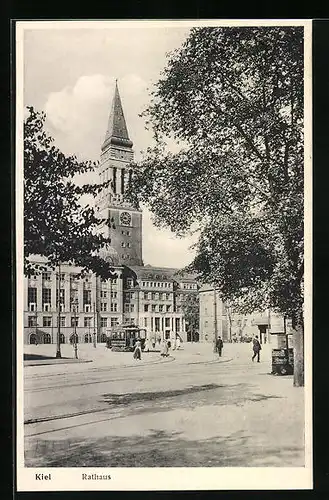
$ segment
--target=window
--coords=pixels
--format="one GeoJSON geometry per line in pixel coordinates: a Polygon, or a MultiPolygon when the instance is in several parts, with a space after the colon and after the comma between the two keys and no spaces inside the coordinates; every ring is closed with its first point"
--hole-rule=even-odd
{"type": "Polygon", "coordinates": [[[100,326],[104,328],[105,327],[106,329],[107,325],[107,318],[105,317],[101,317],[101,319],[100,326]]]}
{"type": "Polygon", "coordinates": [[[51,279],[51,273],[49,272],[42,272],[42,280],[45,281],[50,281],[51,279]]]}
{"type": "Polygon", "coordinates": [[[159,293],[156,292],[155,295],[155,300],[159,300],[159,293]]]}
{"type": "Polygon", "coordinates": [[[111,323],[111,327],[116,326],[118,323],[118,318],[114,317],[113,317],[110,319],[111,323]]]}
{"type": "Polygon", "coordinates": [[[33,287],[29,287],[28,290],[28,304],[33,303],[37,304],[37,288],[33,287]]]}
{"type": "Polygon", "coordinates": [[[144,304],[144,312],[148,312],[149,310],[149,304],[144,304]]]}
{"type": "Polygon", "coordinates": [[[111,295],[112,300],[114,297],[116,300],[117,296],[117,292],[115,291],[114,293],[112,290],[111,295]]]}
{"type": "Polygon", "coordinates": [[[101,310],[102,312],[106,312],[107,310],[107,304],[106,302],[102,302],[101,305],[101,310]]]}
{"type": "Polygon", "coordinates": [[[159,306],[159,312],[163,312],[163,306],[161,303],[159,306]]]}
{"type": "Polygon", "coordinates": [[[83,303],[86,304],[91,304],[91,290],[88,290],[84,289],[83,292],[83,303]]]}
{"type": "Polygon", "coordinates": [[[165,326],[166,328],[170,328],[170,318],[165,318],[165,326]]]}
{"type": "Polygon", "coordinates": [[[113,278],[112,280],[112,284],[117,284],[117,278],[113,278]]]}
{"type": "Polygon", "coordinates": [[[147,299],[150,300],[152,299],[152,293],[150,292],[148,292],[147,299]]]}
{"type": "Polygon", "coordinates": [[[166,300],[169,300],[170,298],[170,294],[168,293],[166,293],[166,300]]]}
{"type": "Polygon", "coordinates": [[[65,316],[61,316],[60,319],[60,325],[61,327],[65,327],[66,325],[66,320],[65,316]]]}
{"type": "Polygon", "coordinates": [[[127,245],[128,248],[132,247],[131,246],[130,242],[128,242],[127,245]]]}
{"type": "Polygon", "coordinates": [[[131,231],[127,230],[129,231],[126,232],[127,236],[131,236],[131,231]]]}
{"type": "Polygon", "coordinates": [[[164,283],[162,281],[161,283],[161,287],[164,287],[164,283]]]}
{"type": "Polygon", "coordinates": [[[152,307],[152,312],[156,312],[156,305],[153,304],[152,307]]]}
{"type": "Polygon", "coordinates": [[[84,320],[84,326],[87,327],[91,327],[91,322],[92,318],[90,317],[85,317],[84,320]]]}
{"type": "Polygon", "coordinates": [[[125,248],[123,247],[125,247],[125,242],[121,242],[121,247],[125,248]]]}
{"type": "Polygon", "coordinates": [[[56,291],[56,304],[64,304],[65,302],[65,291],[64,289],[60,289],[60,292],[57,288],[56,291]]]}
{"type": "Polygon", "coordinates": [[[111,312],[117,312],[117,303],[111,303],[111,312]]]}
{"type": "Polygon", "coordinates": [[[166,312],[170,312],[171,310],[171,305],[166,305],[166,312]]]}
{"type": "Polygon", "coordinates": [[[107,291],[103,290],[101,290],[100,295],[101,298],[107,298],[107,291]]]}
{"type": "Polygon", "coordinates": [[[79,304],[77,300],[78,299],[71,299],[71,311],[74,312],[78,312],[79,310],[79,304]]]}
{"type": "Polygon", "coordinates": [[[37,320],[36,316],[29,316],[28,319],[28,325],[29,327],[33,327],[37,326],[37,320]]]}
{"type": "Polygon", "coordinates": [[[135,293],[133,292],[131,292],[130,297],[132,299],[136,298],[135,297],[135,293]]]}
{"type": "Polygon", "coordinates": [[[156,293],[152,292],[151,297],[152,300],[155,300],[155,294],[156,293]]]}
{"type": "Polygon", "coordinates": [[[50,327],[51,325],[51,316],[44,316],[43,319],[43,327],[50,327]]]}
{"type": "Polygon", "coordinates": [[[143,288],[144,287],[146,286],[146,282],[144,280],[142,283],[143,288]]]}
{"type": "Polygon", "coordinates": [[[148,325],[148,318],[144,318],[144,327],[147,327],[148,325]]]}
{"type": "Polygon", "coordinates": [[[48,303],[46,304],[51,304],[51,289],[47,288],[43,288],[42,291],[42,302],[43,304],[48,303]]]}
{"type": "Polygon", "coordinates": [[[78,326],[79,318],[74,316],[72,316],[71,319],[71,327],[76,327],[78,326]]]}
{"type": "Polygon", "coordinates": [[[133,280],[130,278],[128,278],[127,281],[127,288],[129,288],[133,287],[133,280]]]}
{"type": "Polygon", "coordinates": [[[123,305],[125,306],[125,312],[129,312],[130,310],[130,304],[125,303],[127,304],[123,305]]]}

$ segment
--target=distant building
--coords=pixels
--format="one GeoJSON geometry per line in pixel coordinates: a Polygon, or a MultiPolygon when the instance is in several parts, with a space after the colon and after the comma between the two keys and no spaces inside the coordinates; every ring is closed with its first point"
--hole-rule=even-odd
{"type": "MultiPolygon", "coordinates": [[[[94,334],[99,342],[105,342],[107,334],[118,324],[133,323],[147,329],[148,337],[159,340],[180,335],[182,342],[187,340],[186,326],[182,306],[185,294],[198,292],[198,285],[193,276],[179,273],[177,269],[162,268],[143,265],[142,252],[142,211],[128,202],[125,195],[127,184],[132,176],[133,144],[129,138],[118,88],[116,84],[107,130],[101,153],[101,160],[98,168],[99,183],[110,181],[109,187],[103,189],[97,200],[98,215],[110,221],[101,228],[103,234],[111,238],[111,249],[102,252],[102,256],[112,265],[117,277],[104,283],[92,273],[79,278],[80,268],[62,263],[60,273],[50,269],[25,279],[24,308],[24,343],[56,343],[58,324],[60,321],[60,338],[62,343],[69,343],[76,334],[78,342],[92,342],[94,334]]],[[[35,256],[33,260],[46,265],[46,259],[35,256]]]]}
{"type": "Polygon", "coordinates": [[[202,285],[199,291],[199,299],[200,317],[199,321],[200,325],[199,330],[199,337],[201,342],[214,342],[216,328],[217,330],[217,334],[221,336],[224,341],[228,341],[228,320],[224,303],[219,296],[218,291],[215,292],[214,288],[209,285],[202,285]]]}
{"type": "MultiPolygon", "coordinates": [[[[236,312],[226,305],[221,299],[217,290],[215,291],[211,285],[203,285],[199,291],[200,317],[200,341],[213,342],[215,337],[215,330],[221,336],[224,342],[239,341],[250,338],[257,334],[262,343],[272,343],[277,341],[277,334],[284,333],[284,325],[282,316],[267,310],[264,312],[256,312],[244,315],[236,312]]],[[[287,326],[289,329],[289,324],[287,321],[287,326]]],[[[288,328],[287,333],[290,333],[288,328]]]]}

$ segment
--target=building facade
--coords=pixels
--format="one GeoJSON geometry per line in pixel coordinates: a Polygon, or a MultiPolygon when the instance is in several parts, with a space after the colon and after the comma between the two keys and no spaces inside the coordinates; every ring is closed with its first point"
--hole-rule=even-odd
{"type": "Polygon", "coordinates": [[[226,308],[217,291],[212,286],[204,285],[199,289],[199,306],[200,310],[199,321],[199,337],[201,342],[214,342],[215,338],[215,333],[217,330],[217,335],[220,335],[225,342],[229,340],[228,325],[228,320],[226,308]]]}
{"type": "Polygon", "coordinates": [[[129,138],[118,87],[116,83],[113,101],[104,142],[101,149],[101,161],[97,168],[98,179],[101,184],[106,183],[98,197],[96,205],[98,216],[106,221],[100,230],[111,239],[111,249],[101,253],[111,263],[116,277],[105,282],[92,273],[85,274],[82,278],[80,268],[69,265],[62,264],[59,270],[47,269],[47,262],[45,258],[34,256],[32,260],[44,265],[45,269],[42,273],[25,278],[24,303],[24,343],[56,343],[59,327],[61,344],[71,342],[75,339],[79,342],[106,342],[106,337],[116,325],[131,323],[146,329],[148,338],[160,341],[164,338],[174,338],[178,334],[183,342],[187,340],[186,325],[183,310],[184,297],[189,293],[198,293],[198,285],[192,275],[179,273],[177,269],[161,268],[144,265],[142,257],[142,211],[127,201],[125,194],[127,186],[132,176],[133,144],[129,138]]]}
{"type": "Polygon", "coordinates": [[[210,285],[204,285],[199,289],[200,319],[200,340],[206,342],[214,342],[215,336],[215,332],[222,337],[224,342],[244,341],[257,335],[262,343],[267,343],[278,344],[282,335],[290,333],[290,324],[288,320],[285,327],[282,315],[267,310],[263,312],[255,312],[251,314],[240,314],[228,307],[221,299],[218,292],[210,285]]]}

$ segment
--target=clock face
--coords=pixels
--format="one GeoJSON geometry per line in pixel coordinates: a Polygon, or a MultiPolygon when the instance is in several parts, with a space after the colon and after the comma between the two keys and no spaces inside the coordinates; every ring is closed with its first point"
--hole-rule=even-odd
{"type": "Polygon", "coordinates": [[[122,225],[127,225],[127,226],[131,225],[131,215],[127,212],[122,212],[120,216],[120,221],[122,225]]]}

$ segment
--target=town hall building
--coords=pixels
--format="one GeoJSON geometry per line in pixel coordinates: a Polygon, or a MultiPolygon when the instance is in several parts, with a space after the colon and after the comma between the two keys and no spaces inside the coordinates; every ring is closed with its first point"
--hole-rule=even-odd
{"type": "MultiPolygon", "coordinates": [[[[143,219],[141,210],[127,201],[125,193],[133,172],[132,162],[134,157],[133,144],[129,137],[118,87],[116,83],[105,139],[101,148],[101,156],[97,171],[99,183],[109,181],[108,186],[101,191],[96,201],[96,209],[99,216],[110,222],[102,227],[102,233],[111,239],[111,249],[102,252],[102,256],[113,267],[116,278],[103,282],[92,272],[83,277],[79,276],[81,269],[67,264],[61,264],[60,274],[50,269],[25,278],[24,301],[24,343],[56,343],[58,324],[60,324],[60,343],[69,343],[73,337],[79,342],[92,342],[96,335],[97,342],[106,342],[106,337],[117,325],[130,323],[146,329],[148,338],[159,340],[179,335],[182,341],[187,341],[187,328],[182,306],[186,294],[198,292],[198,285],[193,275],[183,274],[177,269],[155,267],[144,264],[142,250],[143,219]]],[[[34,256],[33,260],[47,265],[46,258],[34,256]]]]}

